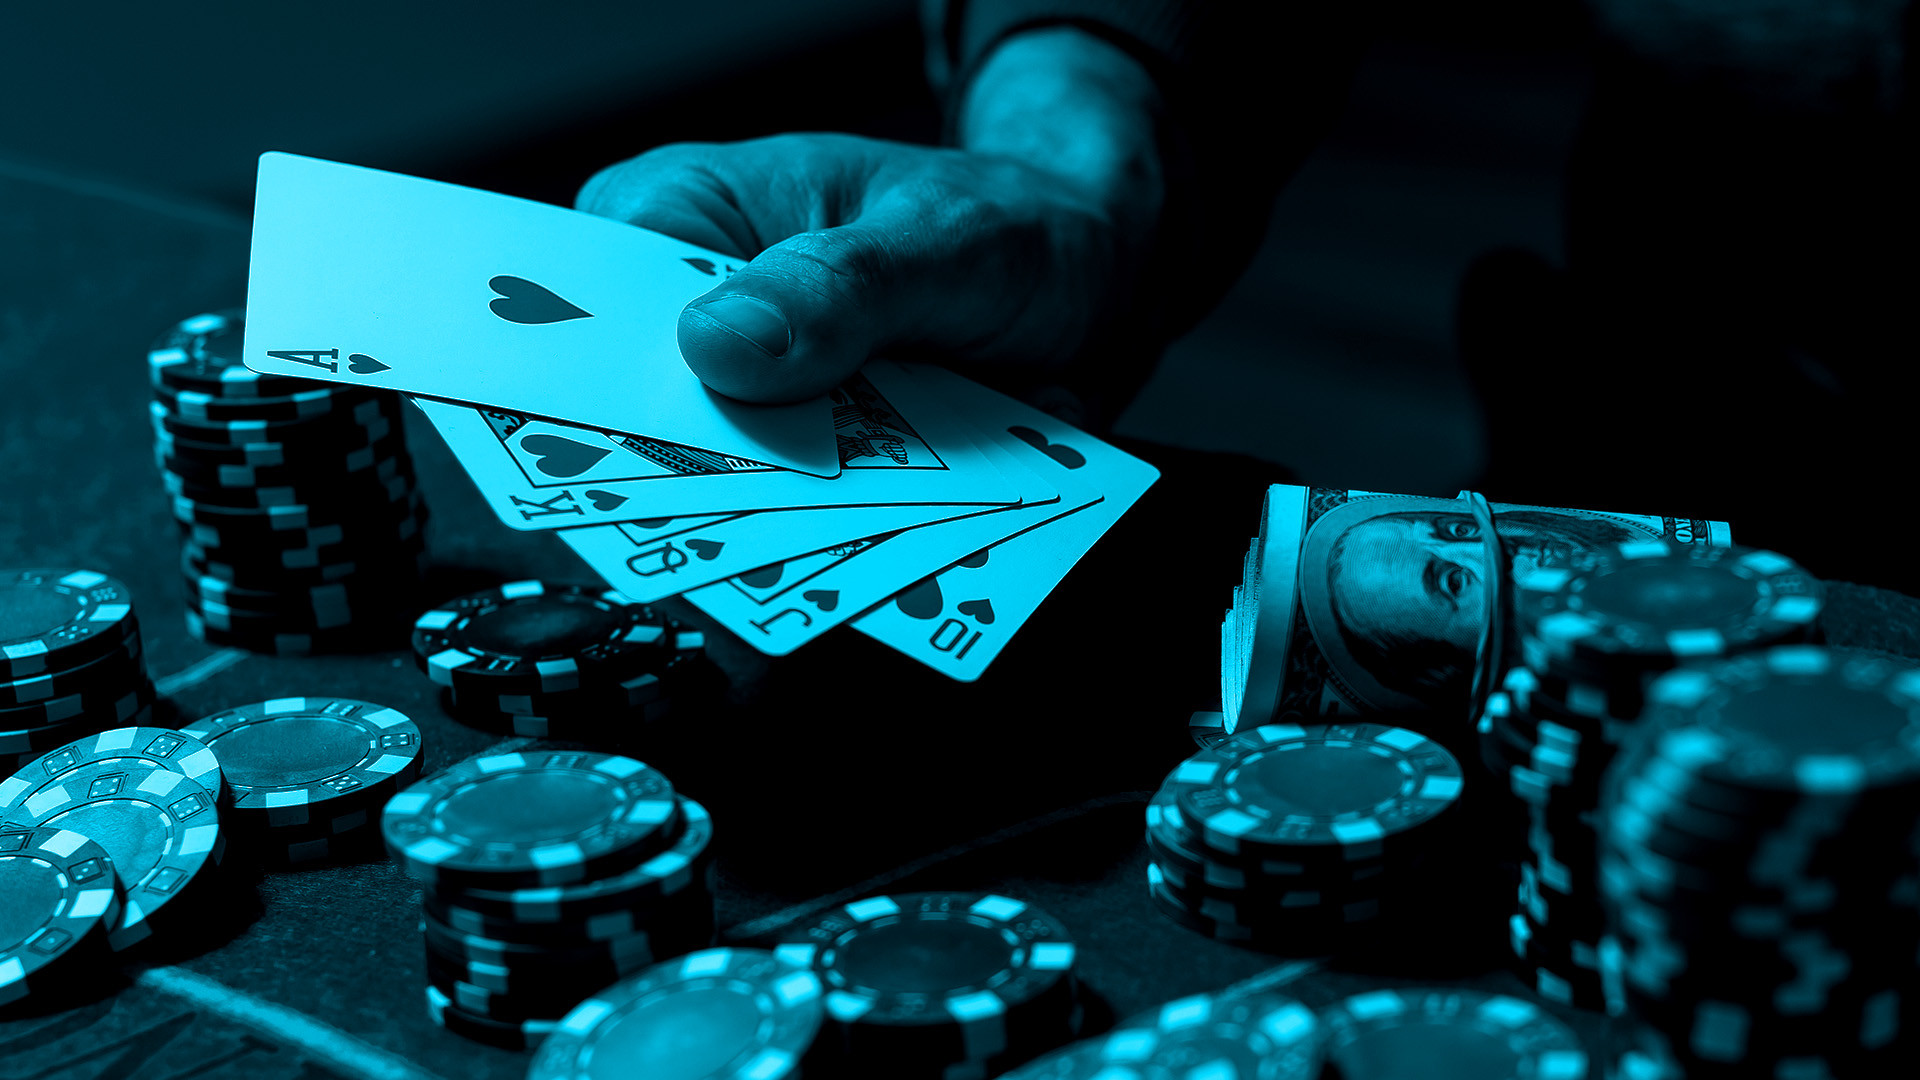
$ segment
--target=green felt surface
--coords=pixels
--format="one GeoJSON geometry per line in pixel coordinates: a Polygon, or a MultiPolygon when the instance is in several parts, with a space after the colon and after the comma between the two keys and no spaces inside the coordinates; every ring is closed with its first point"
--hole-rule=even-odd
{"type": "MultiPolygon", "coordinates": [[[[776,665],[716,632],[711,650],[734,678],[730,704],[645,734],[625,749],[659,766],[714,813],[720,848],[720,913],[726,941],[767,943],[817,907],[877,891],[983,887],[1030,899],[1064,919],[1080,943],[1083,978],[1108,1012],[1122,1014],[1272,970],[1282,959],[1201,939],[1155,915],[1145,896],[1140,814],[1147,792],[1188,752],[1186,713],[1213,695],[1218,624],[1267,483],[1289,479],[1283,470],[1239,457],[1134,445],[1165,478],[1082,564],[979,683],[957,686],[855,633],[834,633],[776,665]]],[[[245,221],[150,200],[0,179],[0,451],[8,465],[0,511],[0,565],[80,564],[113,572],[135,590],[151,670],[160,677],[186,669],[215,652],[184,634],[175,534],[149,454],[143,353],[156,331],[185,315],[241,301],[249,239],[245,221]]],[[[230,872],[198,933],[154,941],[77,1000],[0,1016],[5,1076],[505,1077],[523,1074],[527,1057],[474,1045],[431,1026],[424,1015],[416,885],[383,860],[285,873],[230,872]]],[[[394,646],[351,657],[246,659],[170,696],[167,714],[178,721],[265,697],[335,693],[384,702],[417,718],[428,772],[501,743],[450,721],[408,654],[394,646]]],[[[1462,862],[1426,917],[1377,957],[1322,966],[1289,984],[1313,1004],[1382,984],[1433,981],[1525,992],[1500,963],[1496,865],[1462,862]]],[[[434,435],[409,410],[409,436],[432,509],[430,601],[514,578],[591,579],[556,539],[501,528],[434,435]]],[[[1920,656],[1920,602],[1877,589],[1833,586],[1829,640],[1920,656]]],[[[1600,1017],[1568,1014],[1597,1039],[1600,1017]]]]}

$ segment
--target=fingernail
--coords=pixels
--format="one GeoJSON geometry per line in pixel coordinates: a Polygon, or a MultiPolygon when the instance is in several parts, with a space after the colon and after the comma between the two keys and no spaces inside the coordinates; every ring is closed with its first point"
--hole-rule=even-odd
{"type": "Polygon", "coordinates": [[[711,318],[721,326],[749,340],[774,357],[782,357],[791,345],[791,333],[788,323],[777,307],[760,300],[742,295],[727,295],[694,309],[711,318]]]}

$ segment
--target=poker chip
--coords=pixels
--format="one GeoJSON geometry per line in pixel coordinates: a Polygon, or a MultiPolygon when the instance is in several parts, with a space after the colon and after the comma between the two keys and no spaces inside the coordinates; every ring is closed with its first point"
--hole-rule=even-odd
{"type": "Polygon", "coordinates": [[[530,1050],[539,1047],[542,1041],[557,1028],[557,1020],[502,1021],[470,1013],[460,1008],[439,988],[429,984],[425,989],[426,1005],[429,1018],[436,1026],[467,1039],[508,1050],[530,1050]]]}
{"type": "MultiPolygon", "coordinates": [[[[1613,546],[1588,570],[1540,567],[1516,579],[1515,616],[1522,629],[1528,665],[1538,672],[1576,679],[1585,670],[1619,682],[1624,674],[1665,670],[1684,660],[1720,657],[1773,645],[1807,640],[1823,607],[1824,590],[1819,580],[1779,553],[1748,548],[1680,545],[1651,540],[1613,546]]],[[[1630,717],[1638,711],[1629,705],[1613,714],[1630,717]]]]}
{"type": "Polygon", "coordinates": [[[382,831],[391,854],[405,872],[429,886],[518,887],[565,884],[631,869],[669,845],[677,811],[672,785],[660,771],[631,758],[590,752],[530,751],[481,757],[460,762],[392,797],[382,812],[382,831]]]}
{"type": "Polygon", "coordinates": [[[1673,670],[1649,688],[1647,712],[1623,741],[1601,792],[1598,878],[1609,919],[1597,958],[1610,1007],[1626,1015],[1635,1034],[1628,1059],[1648,1075],[1827,1075],[1894,1075],[1915,1054],[1913,1005],[1920,983],[1911,958],[1920,947],[1920,909],[1908,901],[1920,864],[1912,838],[1920,833],[1920,666],[1863,651],[1794,645],[1673,670]]]}
{"type": "Polygon", "coordinates": [[[13,826],[64,828],[88,837],[106,851],[118,876],[123,898],[119,918],[107,926],[107,943],[117,952],[148,938],[161,918],[174,918],[183,926],[193,926],[196,916],[190,909],[194,885],[223,857],[226,842],[213,797],[202,785],[165,765],[142,758],[108,758],[65,771],[4,811],[4,820],[13,826]]]}
{"type": "Polygon", "coordinates": [[[574,585],[552,585],[538,581],[518,581],[456,599],[423,613],[415,623],[413,645],[419,667],[440,685],[489,693],[546,693],[579,689],[588,673],[623,673],[665,649],[684,651],[703,647],[698,632],[674,624],[650,608],[612,591],[574,585]]]}
{"type": "Polygon", "coordinates": [[[210,393],[225,398],[276,396],[318,388],[324,384],[309,380],[252,372],[242,361],[244,312],[238,307],[192,316],[163,331],[154,342],[147,355],[149,377],[156,388],[166,387],[210,393]]]}
{"type": "Polygon", "coordinates": [[[143,670],[141,640],[137,634],[123,639],[120,647],[107,654],[60,671],[10,680],[0,680],[0,708],[15,708],[64,697],[83,696],[99,688],[136,682],[143,670]]]}
{"type": "Polygon", "coordinates": [[[1063,926],[1049,914],[1018,899],[990,893],[925,892],[863,898],[830,910],[774,951],[785,963],[816,972],[825,990],[826,1021],[820,1037],[829,1070],[885,1061],[899,1075],[1002,1066],[1024,1060],[1072,1038],[1078,991],[1072,974],[1077,950],[1063,926]]]}
{"type": "Polygon", "coordinates": [[[347,698],[295,698],[251,703],[199,718],[180,730],[204,742],[218,760],[232,793],[229,822],[252,850],[325,839],[331,849],[336,838],[372,824],[372,816],[387,798],[418,775],[422,734],[411,719],[390,707],[347,698]]]}
{"type": "Polygon", "coordinates": [[[81,735],[115,726],[121,726],[154,700],[154,690],[143,669],[135,669],[129,680],[120,684],[88,688],[79,693],[23,705],[0,708],[0,731],[16,739],[0,739],[0,743],[49,749],[46,739],[60,737],[59,745],[81,735]]]}
{"type": "Polygon", "coordinates": [[[0,570],[0,677],[13,680],[58,673],[115,651],[138,632],[130,593],[123,584],[95,570],[69,569],[0,570]]]}
{"type": "MultiPolygon", "coordinates": [[[[1314,1011],[1296,999],[1271,991],[1243,993],[1230,991],[1194,995],[1177,999],[1123,1021],[1111,1033],[1078,1051],[1098,1068],[1122,1066],[1148,1076],[1264,1077],[1273,1080],[1315,1080],[1321,1076],[1323,1028],[1314,1011]]],[[[1010,1075],[1037,1080],[1041,1077],[1076,1075],[1043,1060],[1010,1075]]],[[[1057,1056],[1071,1059],[1077,1054],[1070,1050],[1057,1056]]]]}
{"type": "Polygon", "coordinates": [[[84,984],[94,948],[102,942],[107,928],[118,924],[123,909],[113,863],[105,847],[75,831],[53,827],[23,827],[10,823],[0,826],[0,911],[7,913],[0,934],[0,1005],[10,1004],[49,989],[84,984]]]}
{"type": "Polygon", "coordinates": [[[816,972],[783,964],[772,952],[722,948],[703,950],[651,967],[592,996],[571,1009],[552,1031],[529,1067],[528,1080],[584,1080],[611,1075],[672,1076],[695,1080],[777,1080],[797,1076],[825,1018],[823,982],[816,972]]]}
{"type": "Polygon", "coordinates": [[[142,761],[180,773],[203,788],[216,804],[223,802],[227,792],[219,760],[208,746],[190,734],[166,728],[122,727],[75,739],[42,756],[12,776],[0,782],[0,815],[33,798],[35,793],[73,769],[116,762],[128,766],[142,761]]]}
{"type": "Polygon", "coordinates": [[[1197,752],[1169,774],[1166,781],[1188,821],[1211,849],[1239,855],[1279,849],[1297,856],[1317,851],[1342,860],[1378,856],[1393,837],[1430,821],[1454,804],[1462,787],[1462,775],[1457,763],[1438,743],[1405,729],[1373,724],[1300,726],[1275,724],[1240,732],[1214,749],[1197,752]]]}
{"type": "Polygon", "coordinates": [[[1344,1080],[1386,1080],[1415,1075],[1436,1080],[1583,1080],[1597,1075],[1588,1052],[1571,1029],[1533,1004],[1514,997],[1450,988],[1383,989],[1350,996],[1321,1011],[1328,1065],[1344,1080]]]}
{"type": "Polygon", "coordinates": [[[396,395],[363,387],[251,373],[241,361],[244,313],[232,309],[193,317],[164,332],[149,355],[155,461],[182,535],[187,629],[202,642],[278,655],[355,651],[386,642],[416,611],[428,508],[419,495],[396,395]],[[341,584],[359,596],[315,602],[309,590],[325,584],[341,584]]]}

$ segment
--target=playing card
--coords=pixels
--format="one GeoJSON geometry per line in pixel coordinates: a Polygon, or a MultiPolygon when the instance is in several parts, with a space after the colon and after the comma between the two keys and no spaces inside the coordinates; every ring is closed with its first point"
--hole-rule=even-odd
{"type": "Polygon", "coordinates": [[[1066,469],[1043,470],[1041,463],[1051,459],[1016,430],[1010,433],[1002,412],[988,398],[1017,405],[981,387],[987,397],[967,401],[967,414],[977,423],[999,425],[981,444],[1004,468],[1025,467],[1059,494],[1047,502],[1028,502],[849,543],[691,591],[685,597],[761,652],[782,656],[919,579],[972,553],[1097,501],[1101,493],[1066,469]]]}
{"type": "Polygon", "coordinates": [[[1099,489],[1102,499],[994,544],[980,547],[936,574],[914,584],[853,621],[854,628],[960,681],[976,680],[1069,570],[1159,477],[1155,468],[1047,415],[943,370],[929,379],[943,386],[943,394],[982,428],[993,418],[1036,452],[1026,460],[1056,486],[1071,477],[1099,489]]]}
{"type": "Polygon", "coordinates": [[[978,506],[905,504],[893,506],[781,510],[624,523],[559,530],[555,533],[611,587],[636,600],[650,602],[849,541],[981,512],[978,506]]]}
{"type": "Polygon", "coordinates": [[[706,388],[685,364],[677,344],[677,318],[686,303],[710,290],[739,265],[738,260],[609,218],[440,182],[271,151],[260,158],[245,328],[244,361],[255,371],[378,387],[642,436],[827,478],[837,473],[839,456],[825,398],[784,406],[751,405],[726,398],[706,388]]]}
{"type": "Polygon", "coordinates": [[[843,469],[831,479],[647,439],[534,420],[508,412],[416,399],[500,518],[509,527],[526,530],[748,510],[870,506],[883,504],[1006,505],[1020,499],[1020,492],[974,444],[968,424],[925,388],[924,381],[889,363],[876,361],[828,395],[843,469]]]}

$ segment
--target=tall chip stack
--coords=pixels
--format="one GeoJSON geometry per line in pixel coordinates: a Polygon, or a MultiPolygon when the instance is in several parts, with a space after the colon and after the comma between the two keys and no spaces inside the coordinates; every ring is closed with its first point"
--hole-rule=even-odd
{"type": "Polygon", "coordinates": [[[420,670],[443,689],[448,713],[469,726],[500,734],[562,739],[598,745],[619,745],[648,725],[716,699],[725,679],[706,656],[702,633],[649,607],[603,588],[528,580],[512,582],[453,599],[422,612],[415,622],[411,645],[420,670]]]}
{"type": "Polygon", "coordinates": [[[123,584],[97,570],[70,568],[0,569],[0,775],[9,774],[48,751],[87,735],[120,726],[145,724],[156,695],[144,663],[140,627],[131,595],[123,584]]]}
{"type": "Polygon", "coordinates": [[[1721,1077],[1910,1077],[1920,1054],[1920,693],[1920,666],[1862,651],[1789,645],[1664,676],[1650,688],[1647,714],[1623,745],[1603,787],[1600,881],[1611,919],[1601,958],[1612,1010],[1626,1017],[1627,1034],[1616,1072],[1634,1080],[1710,1080],[1721,1077]]]}
{"type": "Polygon", "coordinates": [[[405,789],[388,801],[381,815],[381,833],[396,864],[423,885],[423,932],[428,976],[427,1013],[440,1027],[477,1041],[520,1050],[537,1046],[583,1000],[630,974],[714,943],[713,822],[703,806],[680,795],[660,771],[631,758],[590,752],[532,750],[468,759],[405,789]]]}
{"type": "Polygon", "coordinates": [[[1015,897],[979,892],[917,892],[865,897],[828,910],[773,950],[783,962],[816,975],[823,989],[824,1022],[806,1066],[809,1073],[858,1080],[983,1080],[1076,1039],[1085,1015],[1074,970],[1078,950],[1062,924],[1046,911],[1015,897]]]}
{"type": "Polygon", "coordinates": [[[1169,919],[1210,937],[1288,952],[1325,953],[1331,945],[1419,900],[1424,873],[1451,831],[1463,783],[1461,767],[1446,749],[1420,733],[1379,723],[1305,725],[1270,724],[1241,730],[1185,760],[1170,773],[1147,807],[1148,887],[1153,904],[1169,919]]]}
{"type": "Polygon", "coordinates": [[[1640,716],[1652,680],[1683,665],[1811,638],[1823,603],[1820,581],[1777,553],[1737,547],[1684,546],[1648,540],[1607,548],[1586,568],[1538,568],[1515,579],[1514,614],[1524,663],[1507,671],[1478,721],[1482,760],[1512,795],[1514,832],[1505,839],[1520,846],[1516,907],[1508,916],[1512,954],[1518,973],[1540,996],[1557,1003],[1599,1009],[1605,1005],[1597,951],[1605,928],[1598,883],[1598,836],[1594,826],[1602,775],[1640,716]]]}
{"type": "Polygon", "coordinates": [[[189,632],[211,644],[285,655],[361,649],[398,628],[414,613],[428,515],[406,445],[399,396],[390,392],[252,372],[242,361],[244,312],[233,309],[194,316],[163,332],[148,354],[155,458],[183,536],[182,566],[189,632]]]}

